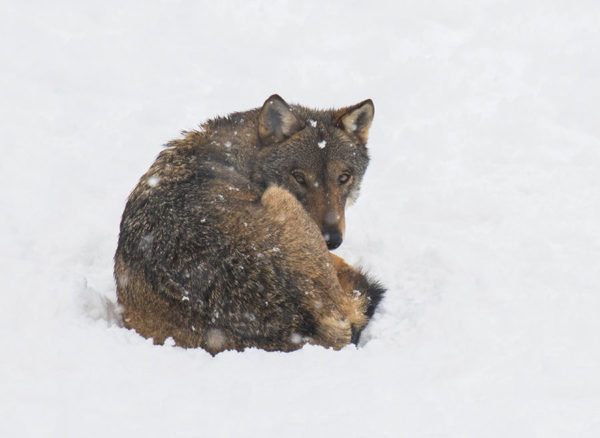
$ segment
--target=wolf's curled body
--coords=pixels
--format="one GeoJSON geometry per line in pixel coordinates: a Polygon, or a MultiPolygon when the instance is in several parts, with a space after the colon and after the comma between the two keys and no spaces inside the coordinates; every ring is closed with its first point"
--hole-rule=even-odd
{"type": "Polygon", "coordinates": [[[203,347],[212,354],[228,349],[242,350],[247,347],[287,351],[298,349],[307,342],[337,349],[357,340],[384,293],[382,287],[328,251],[340,245],[344,231],[344,207],[356,197],[368,160],[366,140],[375,109],[370,99],[344,109],[320,111],[289,104],[274,94],[260,108],[208,121],[198,131],[184,132],[184,138],[170,142],[131,193],[122,217],[114,267],[118,298],[126,326],[161,344],[170,336],[181,347],[203,347]]]}

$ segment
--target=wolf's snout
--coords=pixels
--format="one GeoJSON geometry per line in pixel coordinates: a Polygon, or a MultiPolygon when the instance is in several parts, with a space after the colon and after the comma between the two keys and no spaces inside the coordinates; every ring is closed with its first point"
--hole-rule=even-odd
{"type": "Polygon", "coordinates": [[[336,229],[332,230],[327,230],[322,234],[327,244],[328,249],[334,249],[340,246],[343,240],[342,234],[339,230],[336,229]]]}
{"type": "Polygon", "coordinates": [[[334,211],[329,211],[325,214],[324,219],[324,221],[326,225],[333,225],[337,224],[340,220],[340,215],[338,214],[334,211]]]}

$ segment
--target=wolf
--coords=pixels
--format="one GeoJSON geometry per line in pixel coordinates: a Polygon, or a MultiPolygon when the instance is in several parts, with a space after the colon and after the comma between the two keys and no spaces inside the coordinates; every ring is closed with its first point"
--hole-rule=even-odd
{"type": "Polygon", "coordinates": [[[187,348],[201,347],[213,355],[225,350],[242,350],[251,347],[272,351],[293,351],[308,343],[339,349],[352,342],[357,343],[362,331],[372,316],[385,291],[380,284],[329,251],[342,244],[345,228],[345,207],[356,199],[369,159],[366,143],[374,112],[373,102],[369,99],[355,105],[335,110],[316,110],[286,103],[279,95],[272,95],[258,108],[207,121],[196,131],[183,131],[183,137],[169,142],[129,196],[121,221],[114,271],[118,298],[125,326],[161,345],[169,337],[178,345],[187,348]]]}

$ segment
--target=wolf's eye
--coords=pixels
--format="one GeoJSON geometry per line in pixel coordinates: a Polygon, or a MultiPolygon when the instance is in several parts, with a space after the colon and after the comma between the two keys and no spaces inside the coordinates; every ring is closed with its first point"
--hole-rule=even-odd
{"type": "Polygon", "coordinates": [[[340,185],[343,185],[349,183],[351,179],[351,175],[347,173],[343,173],[338,177],[338,181],[340,185]]]}
{"type": "Polygon", "coordinates": [[[293,170],[292,175],[298,184],[305,186],[306,184],[306,180],[302,172],[298,171],[294,171],[293,170]]]}

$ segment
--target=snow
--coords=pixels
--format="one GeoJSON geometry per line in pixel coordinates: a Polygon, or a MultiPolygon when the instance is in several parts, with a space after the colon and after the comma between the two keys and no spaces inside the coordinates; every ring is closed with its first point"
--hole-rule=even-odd
{"type": "Polygon", "coordinates": [[[156,176],[152,176],[148,178],[147,183],[150,187],[156,187],[158,184],[160,180],[160,178],[156,176]]]}
{"type": "Polygon", "coordinates": [[[10,2],[0,17],[1,150],[0,169],[0,355],[0,436],[30,437],[210,436],[481,437],[600,437],[600,130],[598,106],[600,99],[600,4],[591,1],[571,2],[508,1],[402,2],[206,2],[152,1],[142,4],[116,1],[10,2]],[[166,142],[209,118],[259,106],[275,92],[291,103],[327,108],[351,105],[372,97],[376,110],[369,141],[371,160],[357,203],[347,211],[345,241],[336,253],[370,271],[390,289],[357,349],[351,346],[337,352],[313,346],[288,354],[253,350],[223,353],[213,358],[203,351],[156,345],[119,326],[112,267],[120,217],[128,195],[166,142]]]}

